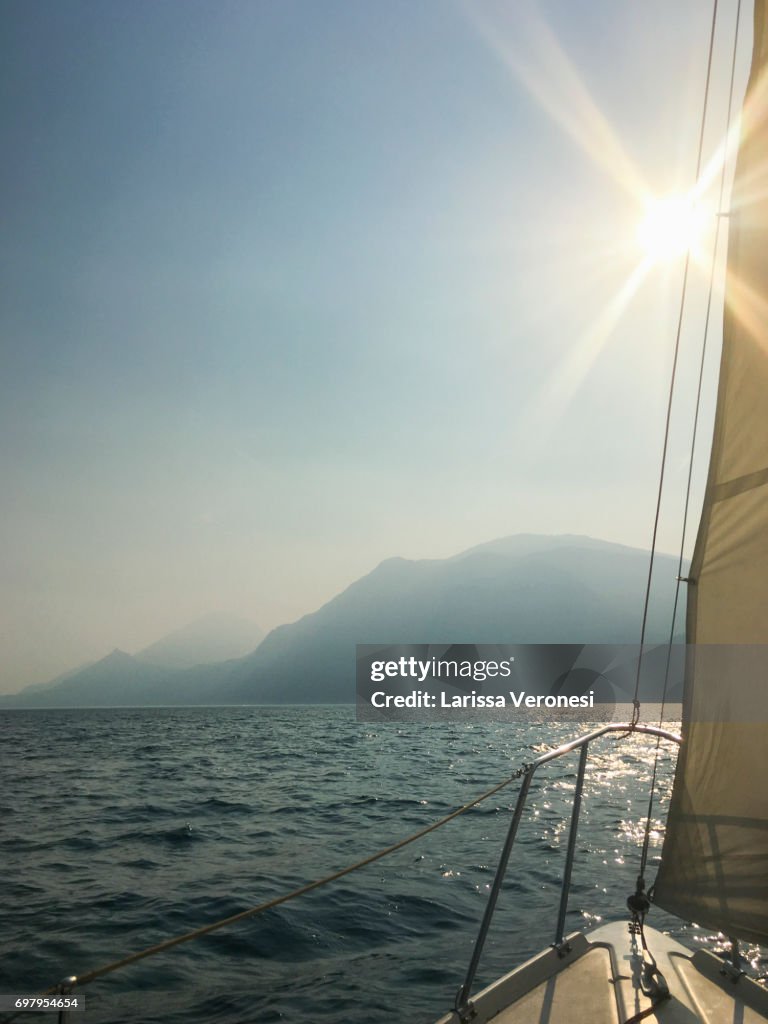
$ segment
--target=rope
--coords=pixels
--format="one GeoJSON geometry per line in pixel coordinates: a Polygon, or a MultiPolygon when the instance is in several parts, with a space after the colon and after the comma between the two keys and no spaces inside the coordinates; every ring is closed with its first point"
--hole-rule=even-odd
{"type": "MultiPolygon", "coordinates": [[[[704,370],[710,323],[716,261],[720,234],[721,218],[717,216],[709,275],[704,334],[700,359],[687,480],[676,584],[666,662],[659,726],[662,726],[668,687],[671,655],[678,606],[685,546],[686,541],[693,468],[698,429],[704,370]]],[[[725,147],[720,176],[718,203],[718,214],[722,209],[724,196],[727,159],[728,131],[731,121],[734,90],[736,60],[740,21],[741,0],[737,4],[726,118],[725,147]]],[[[660,749],[660,740],[657,736],[653,766],[651,786],[640,865],[640,877],[644,876],[647,863],[651,823],[660,749]]]]}
{"type": "MultiPolygon", "coordinates": [[[[632,728],[639,722],[640,709],[639,693],[643,653],[647,624],[653,568],[654,564],[663,488],[666,467],[672,408],[686,299],[690,262],[690,248],[686,254],[674,348],[673,363],[669,387],[662,452],[648,572],[643,611],[638,662],[633,703],[632,728]]],[[[714,0],[703,105],[699,137],[695,181],[699,180],[703,155],[705,129],[709,97],[718,1],[714,0]]]]}
{"type": "Polygon", "coordinates": [[[626,1020],[623,1024],[635,1024],[655,1013],[660,1004],[670,998],[670,993],[668,985],[663,975],[659,969],[655,958],[648,947],[644,932],[645,912],[633,915],[633,925],[635,929],[635,934],[639,933],[641,941],[643,966],[640,981],[640,987],[644,995],[651,1000],[651,1005],[635,1014],[626,1020]],[[649,959],[645,959],[646,953],[649,959]]]}
{"type": "MultiPolygon", "coordinates": [[[[69,989],[86,985],[99,978],[144,959],[209,934],[224,927],[255,916],[332,882],[381,859],[403,848],[465,813],[531,771],[532,765],[525,762],[509,777],[444,817],[397,842],[340,870],[299,887],[287,893],[179,936],[168,939],[142,950],[67,980],[69,989]]],[[[57,994],[61,988],[61,983],[47,988],[41,995],[57,994]]],[[[3,1019],[9,1024],[20,1014],[14,1014],[3,1019]]]]}

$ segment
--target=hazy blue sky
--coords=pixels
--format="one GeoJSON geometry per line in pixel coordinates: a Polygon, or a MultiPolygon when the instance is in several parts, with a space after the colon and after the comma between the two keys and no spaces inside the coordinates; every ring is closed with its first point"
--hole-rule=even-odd
{"type": "MultiPolygon", "coordinates": [[[[521,531],[584,533],[645,547],[649,539],[681,263],[652,268],[620,317],[611,305],[642,257],[634,232],[643,211],[632,180],[660,193],[692,184],[710,14],[701,0],[553,0],[545,3],[433,0],[2,0],[2,100],[3,295],[0,412],[3,441],[2,689],[40,680],[120,646],[130,652],[209,610],[230,609],[270,627],[312,610],[386,556],[442,557],[491,538],[521,531]]],[[[726,2],[717,65],[725,62],[732,13],[726,2]]],[[[676,546],[670,511],[661,546],[676,546]]],[[[670,476],[682,476],[682,440],[670,476]]],[[[743,87],[749,33],[739,63],[743,87]]]]}

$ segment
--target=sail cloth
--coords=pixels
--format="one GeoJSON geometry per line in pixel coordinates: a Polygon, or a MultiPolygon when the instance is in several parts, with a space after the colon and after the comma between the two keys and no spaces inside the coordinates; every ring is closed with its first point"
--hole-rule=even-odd
{"type": "Polygon", "coordinates": [[[655,902],[679,916],[738,938],[768,943],[768,645],[768,602],[768,0],[755,0],[753,59],[743,113],[730,216],[723,345],[712,454],[702,515],[691,568],[688,592],[687,637],[689,654],[684,702],[683,743],[674,784],[660,869],[655,885],[655,902]]]}

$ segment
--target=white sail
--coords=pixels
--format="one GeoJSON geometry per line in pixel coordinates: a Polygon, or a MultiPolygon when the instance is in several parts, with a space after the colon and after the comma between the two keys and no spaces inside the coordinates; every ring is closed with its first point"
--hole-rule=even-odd
{"type": "Polygon", "coordinates": [[[683,744],[672,796],[660,871],[655,886],[655,902],[680,916],[735,937],[768,942],[768,713],[768,430],[768,0],[755,0],[753,60],[744,107],[730,218],[723,347],[713,446],[703,512],[690,573],[687,632],[690,653],[684,709],[683,744]]]}

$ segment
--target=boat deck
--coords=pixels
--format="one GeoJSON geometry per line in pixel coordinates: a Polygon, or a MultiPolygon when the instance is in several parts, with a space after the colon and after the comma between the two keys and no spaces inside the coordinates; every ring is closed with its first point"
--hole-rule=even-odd
{"type": "MultiPolygon", "coordinates": [[[[570,951],[562,957],[553,949],[547,950],[474,997],[472,1024],[580,1024],[620,1024],[652,1006],[651,999],[643,993],[640,983],[642,959],[625,922],[603,926],[587,936],[576,933],[567,939],[570,951]]],[[[653,1024],[766,1024],[768,1020],[768,990],[743,976],[736,982],[723,972],[723,961],[703,949],[693,953],[667,936],[646,927],[647,943],[670,990],[670,996],[643,1020],[653,1024]]],[[[460,1017],[454,1012],[442,1018],[439,1024],[458,1024],[460,1017]]]]}
{"type": "Polygon", "coordinates": [[[617,1024],[616,1003],[612,986],[612,967],[610,953],[600,947],[587,952],[569,967],[538,985],[515,1002],[513,1006],[503,1010],[492,1019],[499,1024],[530,1024],[541,1021],[587,1021],[591,1024],[617,1024]]]}

